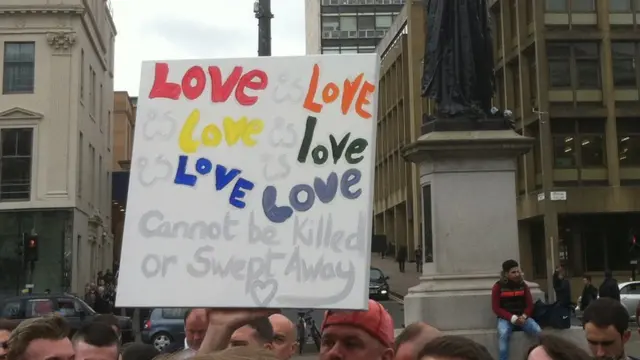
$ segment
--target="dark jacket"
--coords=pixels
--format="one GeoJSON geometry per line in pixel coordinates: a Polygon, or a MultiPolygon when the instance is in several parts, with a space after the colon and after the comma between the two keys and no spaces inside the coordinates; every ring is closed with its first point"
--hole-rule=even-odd
{"type": "Polygon", "coordinates": [[[510,321],[513,315],[519,316],[524,314],[528,317],[531,317],[534,309],[534,306],[529,288],[524,281],[519,283],[515,283],[504,278],[494,284],[492,291],[492,309],[497,317],[510,321]]]}
{"type": "Polygon", "coordinates": [[[571,306],[571,293],[570,282],[566,278],[560,279],[557,270],[553,275],[553,283],[556,297],[556,301],[559,305],[568,307],[571,306]]]}
{"type": "Polygon", "coordinates": [[[590,303],[598,298],[598,289],[594,286],[591,284],[586,284],[583,289],[582,292],[580,302],[580,309],[585,310],[590,303]]]}
{"type": "Polygon", "coordinates": [[[162,353],[167,354],[171,354],[184,350],[184,341],[176,341],[178,342],[173,342],[166,346],[162,351],[162,353]]]}
{"type": "Polygon", "coordinates": [[[618,284],[616,279],[611,278],[605,278],[599,289],[599,297],[606,297],[614,299],[620,301],[620,293],[618,284]]]}

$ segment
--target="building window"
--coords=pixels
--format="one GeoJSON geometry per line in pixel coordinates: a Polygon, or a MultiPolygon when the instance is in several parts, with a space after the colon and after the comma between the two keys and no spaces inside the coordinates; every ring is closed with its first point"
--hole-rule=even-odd
{"type": "Polygon", "coordinates": [[[606,165],[604,131],[605,133],[605,123],[604,119],[582,119],[577,122],[578,126],[578,139],[580,147],[580,166],[584,168],[597,167],[602,167],[606,165]]]}
{"type": "Polygon", "coordinates": [[[547,50],[549,61],[549,78],[551,88],[567,88],[572,87],[572,82],[571,69],[575,68],[575,81],[574,88],[587,89],[601,88],[599,45],[594,42],[582,42],[568,43],[550,42],[547,46],[547,50]]]}
{"type": "Polygon", "coordinates": [[[595,0],[571,0],[571,8],[572,12],[595,12],[596,8],[595,4],[595,0]]]}
{"type": "Polygon", "coordinates": [[[83,100],[84,98],[84,83],[85,75],[84,68],[85,58],[84,51],[82,48],[81,52],[80,69],[80,99],[83,100]]]}
{"type": "Polygon", "coordinates": [[[0,161],[0,200],[29,200],[31,189],[31,171],[33,148],[33,128],[5,128],[0,131],[1,150],[0,161]]]}
{"type": "Polygon", "coordinates": [[[35,71],[35,42],[6,42],[4,49],[3,94],[28,93],[34,93],[35,71]]]}
{"type": "Polygon", "coordinates": [[[104,129],[103,118],[103,91],[103,86],[104,85],[100,84],[99,91],[99,95],[97,100],[98,104],[98,107],[97,120],[99,124],[99,129],[102,133],[104,129]]]}
{"type": "Polygon", "coordinates": [[[533,1],[528,1],[526,7],[525,12],[526,10],[526,18],[527,24],[532,24],[535,18],[535,2],[533,1]]]}
{"type": "Polygon", "coordinates": [[[375,24],[377,29],[387,29],[391,27],[393,22],[393,17],[390,15],[377,15],[375,18],[375,24]]]}
{"type": "Polygon", "coordinates": [[[323,16],[322,19],[322,30],[325,31],[334,31],[339,30],[339,29],[340,24],[339,17],[335,16],[323,16]]]}
{"type": "Polygon", "coordinates": [[[511,29],[511,34],[513,38],[517,37],[518,35],[518,8],[517,1],[519,0],[511,0],[510,7],[511,11],[511,15],[509,21],[510,21],[511,29]]]}
{"type": "Polygon", "coordinates": [[[343,31],[357,31],[357,18],[354,16],[341,16],[340,19],[340,30],[343,31]]]}
{"type": "Polygon", "coordinates": [[[554,162],[554,168],[576,168],[576,163],[575,159],[576,155],[576,149],[575,145],[576,141],[574,135],[554,135],[553,138],[554,162]]]}
{"type": "Polygon", "coordinates": [[[323,48],[322,50],[322,54],[338,54],[340,53],[340,49],[338,48],[323,48]]]}
{"type": "Polygon", "coordinates": [[[640,123],[638,123],[636,119],[619,118],[617,122],[618,144],[620,167],[640,167],[640,123]]]}
{"type": "Polygon", "coordinates": [[[88,95],[89,97],[89,114],[93,116],[95,105],[95,73],[92,66],[89,66],[89,78],[90,76],[89,91],[88,95]]]}
{"type": "Polygon", "coordinates": [[[91,208],[95,202],[95,172],[96,162],[95,149],[93,145],[89,144],[90,159],[89,178],[90,184],[89,189],[90,193],[89,198],[89,204],[91,208]]]}
{"type": "Polygon", "coordinates": [[[609,0],[609,8],[610,12],[627,12],[627,13],[632,11],[632,0],[609,0]]]}
{"type": "Polygon", "coordinates": [[[109,109],[107,116],[107,123],[106,127],[107,135],[107,150],[110,151],[112,145],[111,142],[111,133],[112,135],[111,124],[112,122],[111,115],[112,117],[111,112],[109,109]]]}
{"type": "MultiPolygon", "coordinates": [[[[546,11],[553,12],[568,12],[568,0],[546,0],[545,7],[546,5],[546,11]]],[[[533,0],[529,2],[533,3],[533,0]]]]}
{"type": "Polygon", "coordinates": [[[521,103],[521,93],[520,74],[520,70],[518,64],[516,64],[512,67],[513,79],[513,91],[514,100],[513,102],[514,106],[514,110],[520,108],[522,104],[521,103]]]}
{"type": "Polygon", "coordinates": [[[572,48],[577,76],[577,88],[600,88],[600,60],[599,47],[597,43],[589,42],[577,42],[572,44],[572,48]]]}
{"type": "Polygon", "coordinates": [[[614,83],[615,87],[636,87],[637,80],[636,67],[637,56],[636,49],[636,45],[632,42],[612,42],[613,73],[614,83]]]}
{"type": "Polygon", "coordinates": [[[569,44],[563,43],[548,43],[547,48],[549,75],[549,80],[551,88],[566,88],[571,86],[571,66],[570,49],[569,44]]]}
{"type": "Polygon", "coordinates": [[[375,30],[375,17],[373,16],[364,16],[360,15],[362,16],[358,16],[358,30],[375,30]]]}
{"type": "Polygon", "coordinates": [[[78,142],[78,173],[79,175],[77,181],[78,181],[77,188],[77,193],[78,191],[77,197],[80,198],[82,197],[83,185],[84,173],[83,175],[84,161],[84,136],[82,132],[80,132],[78,142]]]}

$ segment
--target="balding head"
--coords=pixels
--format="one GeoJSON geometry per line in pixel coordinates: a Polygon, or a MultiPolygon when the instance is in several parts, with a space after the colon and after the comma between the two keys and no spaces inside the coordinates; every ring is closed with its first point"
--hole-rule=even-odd
{"type": "Polygon", "coordinates": [[[287,360],[293,357],[296,352],[298,347],[297,340],[297,333],[296,328],[293,322],[283,315],[279,314],[273,314],[269,318],[274,330],[274,350],[280,360],[287,360]]]}
{"type": "Polygon", "coordinates": [[[425,345],[436,338],[442,336],[442,333],[437,329],[423,322],[417,322],[419,323],[414,323],[406,327],[402,333],[397,337],[395,342],[396,352],[395,360],[416,360],[418,355],[418,354],[425,345]]]}
{"type": "Polygon", "coordinates": [[[207,330],[208,326],[208,319],[206,310],[201,308],[189,310],[185,316],[185,334],[188,347],[194,350],[198,350],[203,340],[207,330]]]}

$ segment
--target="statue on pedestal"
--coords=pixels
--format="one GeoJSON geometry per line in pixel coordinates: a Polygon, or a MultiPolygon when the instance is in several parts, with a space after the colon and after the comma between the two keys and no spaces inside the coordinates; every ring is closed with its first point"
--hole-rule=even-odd
{"type": "Polygon", "coordinates": [[[503,130],[512,127],[505,113],[492,106],[492,100],[494,92],[494,62],[490,19],[487,0],[426,0],[427,20],[427,38],[422,85],[422,95],[435,100],[437,107],[436,115],[425,120],[433,125],[428,131],[479,130],[503,130]]]}

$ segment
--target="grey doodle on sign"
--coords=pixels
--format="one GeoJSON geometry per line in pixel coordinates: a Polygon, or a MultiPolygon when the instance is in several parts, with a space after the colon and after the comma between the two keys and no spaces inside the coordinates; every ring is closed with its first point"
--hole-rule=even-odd
{"type": "Polygon", "coordinates": [[[281,117],[276,117],[274,120],[274,125],[272,129],[269,133],[268,140],[270,145],[274,147],[294,148],[296,146],[298,139],[297,133],[293,124],[287,124],[285,120],[281,117]]]}
{"type": "Polygon", "coordinates": [[[270,154],[263,154],[260,160],[264,163],[263,168],[263,173],[264,179],[270,182],[283,179],[288,177],[291,172],[291,167],[288,163],[286,154],[281,154],[277,157],[277,161],[280,166],[281,170],[277,172],[273,172],[275,168],[272,164],[272,160],[274,159],[274,156],[270,154]]]}
{"type": "Polygon", "coordinates": [[[274,279],[269,279],[265,281],[256,280],[252,283],[250,291],[250,295],[256,306],[267,307],[275,297],[278,289],[278,282],[274,279]],[[266,291],[266,295],[261,296],[261,294],[257,294],[258,290],[262,290],[266,291]]]}
{"type": "Polygon", "coordinates": [[[154,175],[149,179],[148,173],[151,166],[149,159],[145,157],[141,157],[137,159],[136,164],[138,167],[138,179],[141,185],[145,187],[150,187],[159,181],[168,180],[172,178],[174,171],[172,163],[162,155],[155,156],[153,163],[155,165],[153,168],[154,175]]]}
{"type": "Polygon", "coordinates": [[[291,81],[290,75],[286,73],[279,75],[275,89],[273,95],[273,100],[276,104],[280,104],[285,102],[296,103],[301,102],[305,94],[305,87],[301,83],[301,79],[297,78],[291,81]],[[282,90],[283,86],[287,88],[287,90],[282,90]]]}
{"type": "Polygon", "coordinates": [[[171,221],[165,220],[165,214],[158,210],[150,210],[141,215],[138,225],[138,229],[141,236],[145,238],[165,238],[174,239],[185,238],[193,240],[197,239],[204,240],[216,240],[223,239],[227,241],[233,240],[235,236],[232,232],[233,228],[238,225],[238,220],[231,219],[230,213],[227,212],[222,223],[218,222],[214,222],[196,221],[192,223],[184,221],[171,221]]]}
{"type": "Polygon", "coordinates": [[[143,126],[143,135],[146,140],[169,140],[174,135],[176,128],[176,120],[171,115],[170,111],[165,112],[164,114],[160,115],[154,110],[150,110],[147,114],[147,120],[143,126]]]}

